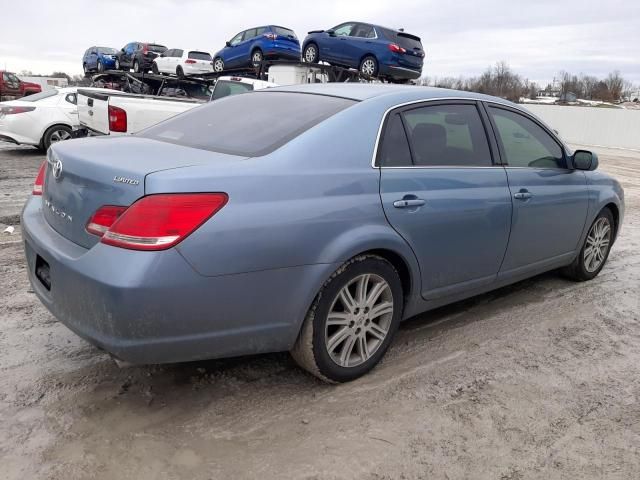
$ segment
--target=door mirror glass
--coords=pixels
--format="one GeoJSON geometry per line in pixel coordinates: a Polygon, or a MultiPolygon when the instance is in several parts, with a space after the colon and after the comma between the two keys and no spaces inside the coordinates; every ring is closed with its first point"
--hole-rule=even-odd
{"type": "Polygon", "coordinates": [[[596,169],[598,165],[598,159],[596,154],[592,152],[585,150],[577,150],[573,156],[573,167],[578,170],[592,171],[596,169]]]}
{"type": "Polygon", "coordinates": [[[231,42],[229,41],[227,41],[226,44],[227,47],[231,47],[231,42]]]}
{"type": "Polygon", "coordinates": [[[335,31],[333,29],[329,29],[325,31],[327,32],[326,33],[330,36],[335,36],[335,31]]]}

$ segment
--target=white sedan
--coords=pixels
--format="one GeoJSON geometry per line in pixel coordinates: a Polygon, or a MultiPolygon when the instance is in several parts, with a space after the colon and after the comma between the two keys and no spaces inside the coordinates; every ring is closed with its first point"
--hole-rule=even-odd
{"type": "MultiPolygon", "coordinates": [[[[77,86],[58,89],[48,90],[16,100],[0,102],[0,141],[5,141],[17,144],[33,145],[46,151],[52,143],[72,138],[71,133],[73,127],[78,127],[79,123],[77,107],[77,86]]],[[[94,90],[114,92],[113,90],[101,89],[92,89],[94,90]]]]}
{"type": "Polygon", "coordinates": [[[208,73],[213,71],[212,58],[210,54],[206,52],[198,50],[170,49],[154,59],[152,66],[153,73],[175,74],[179,77],[208,73]]]}

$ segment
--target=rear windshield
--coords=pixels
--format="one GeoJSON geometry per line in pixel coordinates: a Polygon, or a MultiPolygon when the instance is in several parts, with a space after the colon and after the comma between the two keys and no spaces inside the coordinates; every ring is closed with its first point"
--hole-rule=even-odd
{"type": "Polygon", "coordinates": [[[270,28],[273,32],[280,36],[292,36],[293,38],[297,38],[294,32],[294,31],[291,30],[283,27],[274,26],[270,28]]]}
{"type": "Polygon", "coordinates": [[[242,95],[233,95],[192,110],[149,128],[139,135],[143,137],[180,145],[223,153],[242,156],[260,156],[270,153],[317,124],[356,102],[348,99],[320,95],[284,92],[271,92],[263,91],[242,95]]]}
{"type": "Polygon", "coordinates": [[[154,52],[158,53],[162,53],[166,51],[167,49],[167,47],[161,45],[153,44],[148,44],[148,50],[154,52]]]}
{"type": "Polygon", "coordinates": [[[393,42],[404,48],[408,50],[418,49],[422,50],[422,46],[420,38],[403,32],[398,32],[387,28],[383,28],[382,30],[387,38],[393,42]]]}
{"type": "Polygon", "coordinates": [[[58,90],[52,89],[54,90],[46,90],[39,93],[34,94],[24,97],[20,98],[20,101],[34,102],[37,101],[54,96],[58,94],[58,90]]]}
{"type": "Polygon", "coordinates": [[[241,93],[245,93],[253,90],[253,86],[248,83],[236,82],[232,81],[220,80],[216,84],[214,91],[212,100],[216,100],[224,97],[241,93]]]}
{"type": "Polygon", "coordinates": [[[194,51],[190,51],[188,54],[188,58],[192,59],[209,61],[213,60],[210,54],[206,52],[194,51]]]}
{"type": "Polygon", "coordinates": [[[100,47],[96,50],[98,50],[98,53],[104,54],[108,54],[113,55],[117,54],[117,50],[113,48],[104,47],[100,47]]]}

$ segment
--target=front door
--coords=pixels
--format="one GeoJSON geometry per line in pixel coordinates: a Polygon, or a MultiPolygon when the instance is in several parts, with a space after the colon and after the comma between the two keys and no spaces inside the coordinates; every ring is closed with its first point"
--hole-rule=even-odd
{"type": "Polygon", "coordinates": [[[505,169],[494,163],[479,105],[472,101],[453,102],[430,102],[401,108],[387,115],[377,161],[381,169],[380,192],[384,211],[391,225],[410,245],[419,261],[422,282],[421,291],[424,298],[431,299],[459,293],[495,281],[508,243],[512,207],[505,169]]]}
{"type": "Polygon", "coordinates": [[[547,262],[560,261],[565,257],[572,258],[577,248],[585,225],[588,206],[588,192],[585,173],[579,170],[569,169],[565,150],[548,131],[534,119],[508,107],[488,104],[488,110],[494,126],[503,162],[507,164],[506,169],[510,189],[513,199],[513,214],[510,240],[501,273],[507,274],[522,269],[534,268],[547,262]]]}

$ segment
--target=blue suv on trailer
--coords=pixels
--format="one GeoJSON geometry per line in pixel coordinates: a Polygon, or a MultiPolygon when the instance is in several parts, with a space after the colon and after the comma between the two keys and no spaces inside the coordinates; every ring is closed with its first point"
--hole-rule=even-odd
{"type": "Polygon", "coordinates": [[[103,47],[93,46],[85,51],[83,58],[83,70],[85,74],[87,74],[92,71],[96,71],[101,72],[105,70],[114,68],[117,51],[116,49],[108,47],[103,47]]]}
{"type": "Polygon", "coordinates": [[[313,63],[324,61],[334,65],[357,69],[365,76],[381,78],[400,83],[421,77],[425,54],[419,37],[405,32],[367,23],[351,21],[327,30],[310,31],[303,43],[303,61],[313,63]]]}
{"type": "Polygon", "coordinates": [[[231,40],[226,42],[226,46],[215,54],[213,62],[214,71],[220,72],[226,69],[249,67],[258,65],[265,59],[284,59],[299,60],[301,53],[299,41],[293,30],[280,26],[270,25],[251,28],[236,34],[231,40]]]}

